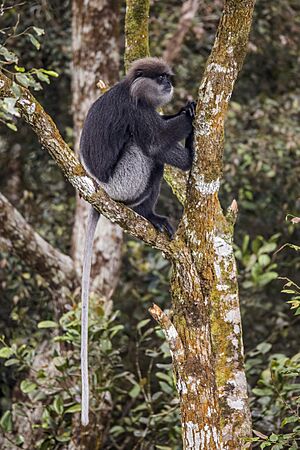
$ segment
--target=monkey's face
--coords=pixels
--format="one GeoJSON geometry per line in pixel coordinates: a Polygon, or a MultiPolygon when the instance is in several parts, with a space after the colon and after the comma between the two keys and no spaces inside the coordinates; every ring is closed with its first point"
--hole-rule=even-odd
{"type": "Polygon", "coordinates": [[[157,106],[162,106],[167,103],[172,99],[173,93],[173,86],[171,81],[171,77],[168,73],[164,73],[160,75],[158,75],[155,79],[155,81],[158,87],[158,98],[160,102],[161,103],[157,106]]]}
{"type": "Polygon", "coordinates": [[[173,93],[173,87],[171,82],[171,78],[170,74],[166,73],[162,73],[154,76],[148,77],[144,76],[140,76],[134,80],[131,86],[130,91],[133,98],[137,101],[140,99],[144,100],[150,105],[156,108],[160,107],[167,103],[172,99],[173,93]]]}

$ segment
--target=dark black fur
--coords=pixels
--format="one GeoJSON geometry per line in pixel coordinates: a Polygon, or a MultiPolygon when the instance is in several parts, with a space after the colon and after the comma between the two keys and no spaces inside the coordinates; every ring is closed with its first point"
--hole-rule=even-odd
{"type": "MultiPolygon", "coordinates": [[[[188,171],[191,167],[193,157],[192,134],[192,122],[194,115],[194,106],[193,102],[181,109],[179,113],[171,116],[160,116],[151,102],[142,95],[138,98],[131,96],[130,86],[138,78],[145,78],[145,89],[147,89],[147,79],[166,85],[166,90],[170,86],[168,66],[163,62],[155,58],[143,59],[144,67],[135,63],[136,67],[128,75],[125,79],[118,83],[95,102],[90,109],[83,128],[81,140],[81,156],[88,171],[99,181],[103,183],[108,183],[121,159],[133,143],[137,145],[142,153],[151,159],[153,164],[146,189],[133,199],[121,199],[126,204],[131,205],[134,210],[152,222],[161,231],[165,226],[170,235],[172,231],[166,219],[155,215],[154,207],[157,200],[164,164],[168,164],[188,171]],[[178,142],[186,138],[185,148],[178,142]],[[140,198],[144,202],[138,203],[140,198]],[[158,80],[161,75],[164,79],[158,80]],[[150,62],[148,67],[146,61],[150,62]]],[[[129,169],[134,170],[134,166],[129,169]]]]}

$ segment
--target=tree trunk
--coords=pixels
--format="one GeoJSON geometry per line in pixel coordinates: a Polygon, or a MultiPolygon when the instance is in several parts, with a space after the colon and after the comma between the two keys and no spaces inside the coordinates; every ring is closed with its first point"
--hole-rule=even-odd
{"type": "MultiPolygon", "coordinates": [[[[72,21],[73,35],[73,86],[72,90],[73,94],[74,144],[77,154],[79,149],[80,134],[87,111],[93,102],[98,98],[101,93],[97,86],[97,82],[101,79],[108,85],[114,84],[118,80],[119,60],[118,37],[119,39],[118,24],[119,18],[117,1],[99,0],[73,0],[73,17],[72,21]]],[[[103,306],[107,315],[111,310],[112,305],[110,300],[118,281],[121,259],[122,231],[120,227],[101,217],[96,234],[94,244],[94,252],[91,289],[103,299],[103,306]]],[[[77,195],[76,202],[76,212],[72,240],[72,254],[76,269],[81,273],[84,238],[89,205],[77,195]]]]}
{"type": "Polygon", "coordinates": [[[251,436],[251,424],[243,362],[243,352],[237,283],[232,245],[232,225],[224,216],[218,199],[224,147],[224,120],[234,84],[246,53],[254,5],[253,0],[227,0],[225,4],[215,41],[199,90],[195,128],[195,158],[188,185],[184,213],[180,226],[178,244],[180,238],[189,251],[180,250],[174,265],[174,280],[172,286],[174,317],[173,321],[183,345],[184,359],[174,357],[174,365],[178,370],[179,392],[181,400],[182,425],[184,448],[203,449],[237,449],[243,447],[243,438],[251,436]],[[187,253],[188,257],[179,264],[179,257],[187,253]]]}
{"type": "MultiPolygon", "coordinates": [[[[119,32],[118,28],[119,14],[118,2],[106,0],[73,0],[72,32],[73,52],[72,90],[73,97],[74,143],[76,153],[78,154],[81,130],[88,110],[101,93],[97,85],[100,79],[108,86],[117,82],[119,73],[119,51],[118,44],[119,32]]],[[[112,308],[111,298],[119,279],[123,233],[121,228],[101,215],[96,232],[93,248],[93,259],[91,275],[91,291],[96,293],[106,315],[110,315],[112,308]]],[[[79,415],[74,416],[73,428],[75,432],[68,449],[79,448],[96,450],[102,446],[110,419],[111,405],[109,394],[104,392],[102,403],[97,410],[97,414],[93,416],[87,433],[80,434],[81,425],[79,415]]],[[[75,267],[81,274],[85,231],[90,205],[76,194],[76,212],[72,240],[72,254],[75,267]]]]}

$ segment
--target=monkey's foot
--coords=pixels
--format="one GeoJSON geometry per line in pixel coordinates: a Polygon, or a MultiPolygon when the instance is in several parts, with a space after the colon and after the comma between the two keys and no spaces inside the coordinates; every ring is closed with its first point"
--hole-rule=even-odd
{"type": "Polygon", "coordinates": [[[162,232],[166,231],[170,238],[173,238],[174,234],[174,230],[170,223],[169,223],[168,219],[162,216],[153,216],[149,219],[155,228],[161,232],[162,232]]]}

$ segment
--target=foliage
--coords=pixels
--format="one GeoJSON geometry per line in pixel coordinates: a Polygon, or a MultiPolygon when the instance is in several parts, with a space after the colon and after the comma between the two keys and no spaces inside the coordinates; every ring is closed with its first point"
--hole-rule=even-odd
{"type": "Polygon", "coordinates": [[[290,358],[282,354],[271,355],[268,366],[261,374],[258,384],[251,392],[257,397],[252,403],[253,416],[255,420],[254,433],[258,436],[252,440],[260,443],[260,448],[269,448],[274,450],[285,449],[283,448],[297,449],[300,438],[300,418],[299,414],[300,396],[300,385],[299,381],[300,371],[300,355],[299,353],[290,358]],[[260,429],[267,430],[270,434],[268,436],[256,430],[256,425],[260,429]]]}
{"type": "MultiPolygon", "coordinates": [[[[249,51],[243,71],[235,89],[226,124],[226,148],[222,203],[226,208],[235,197],[240,208],[235,238],[243,316],[244,341],[246,345],[248,380],[253,389],[251,401],[256,435],[254,445],[267,448],[292,448],[293,440],[299,439],[298,407],[299,403],[299,319],[288,310],[291,305],[297,313],[299,306],[299,255],[290,248],[275,253],[276,248],[286,242],[299,242],[299,226],[283,220],[287,214],[297,215],[299,208],[299,169],[300,149],[298,52],[300,41],[299,2],[295,0],[258,0],[249,51]],[[278,272],[286,282],[281,296],[279,292],[280,281],[274,279],[278,272]]],[[[177,402],[170,366],[170,359],[160,332],[147,323],[147,309],[154,300],[163,308],[169,308],[169,264],[160,254],[130,239],[124,246],[124,262],[120,285],[113,299],[121,313],[112,325],[99,315],[91,325],[90,355],[96,368],[93,395],[92,405],[104,390],[109,388],[113,403],[113,414],[106,448],[148,448],[175,449],[180,439],[177,402]],[[105,367],[100,366],[103,355],[105,367]]],[[[75,412],[65,412],[69,408],[78,408],[79,390],[79,337],[78,310],[74,305],[54,328],[43,328],[52,320],[51,293],[47,288],[47,281],[34,274],[19,260],[1,248],[1,311],[0,324],[8,346],[0,350],[1,361],[13,365],[1,365],[0,381],[1,395],[1,426],[7,438],[14,440],[14,446],[22,446],[22,440],[11,433],[16,419],[25,420],[21,414],[31,408],[39,391],[44,412],[39,423],[40,446],[60,449],[68,439],[75,412]],[[68,356],[64,372],[52,365],[53,371],[47,382],[34,371],[30,364],[33,355],[39,352],[42,341],[49,349],[56,337],[63,340],[55,342],[49,361],[68,356]],[[62,391],[61,384],[68,374],[68,389],[62,391]]],[[[36,139],[25,124],[19,122],[17,134],[1,127],[0,166],[0,190],[11,198],[10,182],[15,175],[19,180],[14,199],[19,210],[48,241],[65,252],[69,251],[74,208],[74,193],[54,164],[41,149],[36,139]]],[[[15,76],[29,73],[36,83],[41,83],[33,68],[49,68],[61,75],[50,84],[44,83],[44,90],[37,93],[46,109],[54,118],[67,142],[72,144],[70,68],[71,52],[70,1],[29,2],[5,11],[5,27],[12,31],[20,12],[19,29],[29,33],[42,44],[39,51],[26,34],[10,39],[5,47],[21,62],[5,65],[15,76]],[[31,26],[45,30],[45,35],[38,35],[31,26]]],[[[199,79],[211,46],[223,3],[219,0],[201,2],[198,14],[184,42],[180,57],[174,68],[176,75],[176,97],[170,108],[170,113],[181,107],[189,94],[196,98],[199,79]]],[[[167,5],[163,2],[151,2],[151,53],[157,56],[162,54],[166,40],[176,27],[181,5],[176,0],[170,0],[167,5]]],[[[160,204],[161,212],[178,219],[182,211],[164,185],[160,204]]],[[[13,110],[15,104],[10,100],[3,105],[6,120],[15,126],[15,119],[4,108],[13,110]]]]}
{"type": "MultiPolygon", "coordinates": [[[[249,353],[247,361],[248,373],[253,375],[261,370],[257,384],[257,387],[251,390],[255,397],[252,397],[252,409],[254,421],[254,434],[257,436],[251,441],[258,444],[260,449],[269,448],[275,450],[288,448],[294,450],[298,448],[298,444],[300,440],[300,417],[299,413],[300,403],[300,353],[297,353],[290,358],[281,353],[270,354],[268,361],[268,366],[264,369],[264,365],[261,356],[269,353],[272,347],[270,343],[264,342],[258,346],[255,350],[249,353]],[[255,429],[257,425],[260,430],[266,430],[271,434],[267,435],[255,429]]],[[[292,296],[286,303],[291,304],[291,309],[296,309],[295,315],[299,315],[299,286],[291,280],[287,280],[281,292],[292,296]]],[[[286,244],[299,251],[300,247],[296,245],[286,244]]]]}
{"type": "Polygon", "coordinates": [[[277,264],[272,261],[272,254],[277,247],[276,242],[280,236],[278,234],[272,236],[270,239],[266,240],[262,236],[258,236],[250,243],[250,236],[245,234],[241,247],[236,249],[235,255],[240,264],[240,273],[242,280],[241,285],[245,290],[250,289],[262,289],[273,280],[277,278],[278,274],[275,270],[277,268],[277,264]]]}
{"type": "Polygon", "coordinates": [[[134,356],[135,372],[128,372],[123,375],[122,385],[117,386],[118,396],[115,400],[115,406],[112,419],[115,424],[111,428],[108,442],[105,448],[133,448],[146,449],[150,448],[165,449],[180,449],[181,431],[179,417],[179,402],[177,398],[168,346],[160,329],[149,327],[150,318],[138,322],[136,329],[135,349],[130,352],[134,356]]]}
{"type": "MultiPolygon", "coordinates": [[[[0,101],[0,121],[7,125],[11,129],[16,131],[17,129],[12,117],[19,118],[19,113],[16,104],[19,99],[21,94],[20,85],[27,88],[32,88],[35,90],[41,90],[42,86],[40,82],[50,83],[50,77],[56,77],[59,75],[55,71],[42,68],[34,68],[27,70],[22,66],[19,65],[19,58],[16,53],[11,47],[14,48],[12,42],[18,39],[28,38],[30,43],[34,46],[36,50],[40,50],[41,45],[39,39],[44,33],[44,29],[34,26],[30,26],[20,31],[20,18],[18,15],[16,22],[13,27],[7,27],[0,30],[1,41],[0,42],[0,70],[9,75],[12,80],[12,88],[14,95],[13,97],[8,97],[0,101]]],[[[5,18],[6,13],[11,14],[11,7],[3,7],[2,14],[5,18]]]]}
{"type": "MultiPolygon", "coordinates": [[[[5,360],[4,366],[12,368],[20,373],[18,387],[18,401],[12,403],[11,408],[5,411],[1,418],[0,423],[5,440],[17,446],[23,441],[24,436],[16,436],[12,433],[15,421],[22,420],[24,432],[38,436],[39,440],[35,444],[35,448],[43,450],[61,448],[62,443],[68,442],[70,438],[73,415],[80,411],[80,393],[79,389],[80,369],[79,355],[80,351],[80,308],[74,305],[71,310],[64,314],[58,323],[51,320],[43,321],[38,324],[38,329],[47,329],[47,334],[44,333],[44,341],[41,345],[37,341],[20,344],[13,342],[8,345],[2,337],[1,343],[0,358],[5,360]],[[40,418],[36,421],[31,417],[32,409],[40,405],[40,418]],[[50,346],[46,339],[51,330],[53,345],[50,346]],[[40,361],[36,362],[38,353],[40,361]]],[[[103,391],[110,391],[115,379],[113,375],[112,368],[120,363],[119,353],[111,341],[124,328],[119,324],[115,323],[117,312],[108,319],[104,319],[103,312],[100,308],[93,308],[94,316],[91,317],[89,326],[90,340],[90,364],[93,369],[93,379],[95,388],[92,393],[91,410],[98,407],[103,391]]]]}
{"type": "MultiPolygon", "coordinates": [[[[150,443],[158,445],[169,443],[172,449],[180,439],[179,410],[170,361],[170,354],[161,331],[149,326],[150,318],[137,323],[137,334],[135,344],[135,372],[127,371],[121,361],[121,353],[127,353],[129,344],[126,335],[120,335],[124,327],[116,320],[118,314],[114,313],[109,319],[105,319],[101,310],[94,307],[89,326],[89,358],[92,375],[91,412],[99,407],[103,392],[110,392],[113,404],[113,420],[106,448],[115,448],[116,444],[126,443],[129,447],[148,448],[150,443]]],[[[19,400],[12,403],[11,407],[5,410],[0,420],[0,427],[9,449],[10,442],[17,447],[24,441],[24,435],[17,436],[13,433],[15,421],[22,420],[23,427],[39,438],[35,448],[43,450],[48,449],[57,449],[70,440],[73,415],[80,411],[79,371],[80,335],[80,309],[74,305],[72,309],[61,317],[58,323],[51,320],[42,321],[38,325],[39,330],[52,330],[53,346],[46,345],[52,351],[41,351],[47,341],[40,346],[37,341],[20,344],[13,342],[9,345],[1,338],[0,358],[5,361],[4,366],[19,372],[18,395],[19,400]],[[40,404],[40,418],[34,422],[30,412],[40,404]],[[37,362],[37,352],[41,360],[37,362]]]]}

